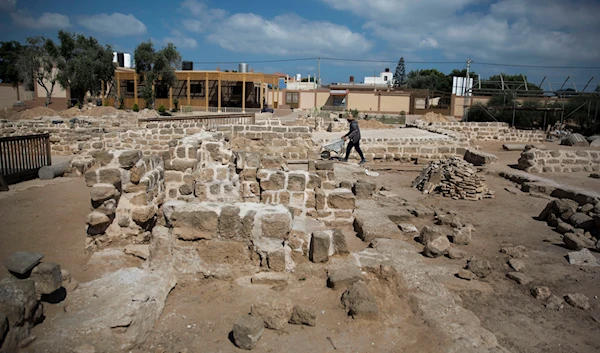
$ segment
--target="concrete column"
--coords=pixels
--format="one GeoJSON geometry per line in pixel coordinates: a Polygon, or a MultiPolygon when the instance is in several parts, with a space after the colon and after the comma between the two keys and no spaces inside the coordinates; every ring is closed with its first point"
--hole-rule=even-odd
{"type": "Polygon", "coordinates": [[[221,110],[221,77],[220,73],[219,72],[218,81],[218,111],[220,114],[221,110]]]}
{"type": "Polygon", "coordinates": [[[380,109],[381,103],[381,95],[379,92],[378,97],[378,104],[377,111],[380,112],[381,112],[381,107],[380,109]]]}
{"type": "Polygon", "coordinates": [[[246,77],[247,76],[243,75],[242,88],[242,113],[245,113],[246,97],[246,77]]]}

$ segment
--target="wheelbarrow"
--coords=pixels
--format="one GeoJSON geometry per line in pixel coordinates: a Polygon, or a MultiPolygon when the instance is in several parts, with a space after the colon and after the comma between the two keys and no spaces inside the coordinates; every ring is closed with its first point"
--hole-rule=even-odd
{"type": "Polygon", "coordinates": [[[331,152],[335,152],[337,155],[337,159],[340,159],[344,152],[345,142],[345,140],[341,139],[334,142],[330,143],[326,145],[322,145],[322,150],[320,154],[321,158],[327,160],[331,159],[331,152]]]}

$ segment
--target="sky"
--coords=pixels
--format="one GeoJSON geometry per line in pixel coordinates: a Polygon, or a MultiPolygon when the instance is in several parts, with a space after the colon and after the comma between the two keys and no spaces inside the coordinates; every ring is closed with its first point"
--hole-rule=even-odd
{"type": "Polygon", "coordinates": [[[184,60],[195,62],[194,69],[237,69],[237,62],[247,62],[256,72],[314,75],[319,71],[317,57],[321,57],[321,82],[348,82],[350,76],[355,76],[358,82],[387,68],[394,71],[399,58],[405,57],[407,71],[432,68],[448,73],[452,70],[465,68],[468,57],[472,59],[471,69],[485,78],[496,73],[525,74],[530,82],[539,83],[546,76],[543,87],[557,89],[570,77],[565,87],[581,89],[593,77],[589,87],[595,88],[600,82],[600,0],[296,0],[183,0],[161,1],[131,0],[76,1],[64,0],[0,0],[0,41],[15,40],[23,42],[26,37],[39,35],[54,39],[60,29],[95,37],[102,43],[111,45],[114,50],[133,54],[135,48],[140,42],[150,40],[159,48],[170,42],[176,45],[184,60]],[[331,60],[331,58],[361,60],[366,62],[331,60]],[[526,65],[530,67],[500,65],[526,65]]]}

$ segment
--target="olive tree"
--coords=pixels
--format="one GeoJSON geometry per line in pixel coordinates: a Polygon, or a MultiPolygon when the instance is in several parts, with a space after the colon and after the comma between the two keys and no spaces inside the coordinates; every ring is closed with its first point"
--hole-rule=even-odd
{"type": "Polygon", "coordinates": [[[33,87],[36,83],[46,91],[46,107],[50,104],[55,85],[58,79],[58,71],[55,65],[55,59],[50,52],[54,46],[52,40],[41,37],[27,37],[25,45],[17,62],[17,70],[21,79],[26,87],[33,87]]]}
{"type": "Polygon", "coordinates": [[[147,108],[153,107],[156,96],[156,92],[151,87],[161,84],[169,88],[174,86],[177,82],[175,70],[181,68],[181,56],[174,44],[169,43],[159,51],[155,51],[152,41],[146,41],[138,45],[134,52],[134,59],[136,72],[144,82],[144,86],[141,91],[141,97],[145,100],[147,108]]]}

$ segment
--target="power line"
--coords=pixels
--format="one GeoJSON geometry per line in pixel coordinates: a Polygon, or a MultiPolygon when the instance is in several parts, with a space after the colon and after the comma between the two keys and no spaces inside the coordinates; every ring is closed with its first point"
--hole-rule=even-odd
{"type": "Polygon", "coordinates": [[[536,65],[514,64],[491,63],[485,63],[474,61],[473,64],[489,66],[495,66],[518,67],[539,68],[543,68],[566,69],[600,69],[600,67],[594,67],[572,66],[558,66],[536,65]]]}
{"type": "Polygon", "coordinates": [[[319,58],[299,58],[295,59],[283,59],[265,60],[243,61],[207,61],[203,62],[199,61],[195,61],[192,63],[197,64],[238,64],[243,62],[244,63],[269,63],[286,62],[303,61],[316,60],[319,58]]]}
{"type": "MultiPolygon", "coordinates": [[[[378,60],[356,59],[334,58],[321,58],[321,60],[337,61],[356,62],[382,63],[397,63],[396,61],[384,60],[378,60]]],[[[464,61],[455,62],[447,61],[405,61],[405,64],[464,64],[464,61]]]]}

